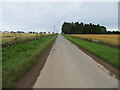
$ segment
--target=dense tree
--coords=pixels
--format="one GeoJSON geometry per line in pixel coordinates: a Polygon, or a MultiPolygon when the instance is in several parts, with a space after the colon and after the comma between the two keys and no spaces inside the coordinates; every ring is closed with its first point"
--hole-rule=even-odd
{"type": "Polygon", "coordinates": [[[66,22],[64,22],[62,26],[62,33],[67,34],[103,34],[107,33],[106,27],[102,26],[98,25],[100,24],[95,25],[91,23],[89,24],[84,24],[82,21],[81,23],[77,22],[73,23],[72,21],[72,23],[66,22]]]}
{"type": "Polygon", "coordinates": [[[120,31],[108,31],[107,34],[120,34],[120,31]]]}
{"type": "Polygon", "coordinates": [[[17,33],[26,33],[22,31],[21,31],[17,31],[17,33]]]}

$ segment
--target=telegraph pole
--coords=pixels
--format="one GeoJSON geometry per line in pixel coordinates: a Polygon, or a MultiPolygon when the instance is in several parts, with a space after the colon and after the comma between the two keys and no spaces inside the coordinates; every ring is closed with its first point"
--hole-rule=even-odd
{"type": "Polygon", "coordinates": [[[54,34],[55,32],[55,26],[53,26],[54,28],[54,34]]]}

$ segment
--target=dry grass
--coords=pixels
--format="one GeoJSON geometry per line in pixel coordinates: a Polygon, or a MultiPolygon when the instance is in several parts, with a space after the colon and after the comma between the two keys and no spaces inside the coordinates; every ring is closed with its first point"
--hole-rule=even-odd
{"type": "Polygon", "coordinates": [[[0,39],[2,39],[2,43],[9,42],[15,40],[17,38],[21,39],[25,39],[34,37],[42,35],[49,35],[47,34],[41,34],[27,33],[1,33],[0,35],[0,39]]]}
{"type": "Polygon", "coordinates": [[[79,35],[75,34],[73,34],[69,36],[72,36],[84,38],[89,38],[90,39],[99,40],[104,42],[113,43],[111,44],[119,45],[118,41],[119,42],[120,42],[119,38],[118,40],[119,35],[113,35],[115,34],[110,35],[112,34],[108,35],[102,35],[104,34],[95,35],[97,34],[92,35],[92,34],[85,35],[77,34],[79,35]]]}

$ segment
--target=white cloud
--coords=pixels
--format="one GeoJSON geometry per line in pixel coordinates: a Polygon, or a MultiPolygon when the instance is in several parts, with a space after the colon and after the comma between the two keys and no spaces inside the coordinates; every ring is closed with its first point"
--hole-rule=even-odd
{"type": "MultiPolygon", "coordinates": [[[[2,25],[2,21],[3,17],[1,16],[3,16],[3,12],[2,7],[0,7],[0,25],[2,25]]],[[[2,6],[1,2],[0,5],[0,6],[2,6]]]]}
{"type": "Polygon", "coordinates": [[[119,0],[1,0],[0,2],[119,2],[119,0]]]}
{"type": "Polygon", "coordinates": [[[110,28],[106,29],[109,31],[118,31],[118,28],[110,28]]]}
{"type": "Polygon", "coordinates": [[[97,24],[103,25],[107,27],[108,28],[116,28],[117,24],[117,14],[118,16],[117,7],[118,9],[117,2],[100,2],[102,3],[94,2],[89,3],[87,2],[81,2],[77,3],[69,2],[32,2],[8,2],[2,4],[3,6],[3,19],[4,29],[20,29],[27,30],[31,29],[43,31],[53,31],[53,26],[55,25],[57,30],[60,31],[61,27],[61,25],[64,21],[68,21],[73,22],[77,21],[81,22],[82,21],[86,23],[90,23],[91,22],[97,24]],[[7,28],[8,27],[10,28],[7,28]]]}

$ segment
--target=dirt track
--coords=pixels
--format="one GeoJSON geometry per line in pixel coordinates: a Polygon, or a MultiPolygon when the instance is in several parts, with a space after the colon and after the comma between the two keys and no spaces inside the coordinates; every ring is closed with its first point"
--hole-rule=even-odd
{"type": "Polygon", "coordinates": [[[44,67],[41,72],[41,73],[33,87],[36,88],[117,88],[118,86],[118,80],[109,74],[109,72],[97,63],[90,57],[84,53],[74,45],[66,39],[63,36],[59,35],[51,51],[49,57],[48,55],[47,61],[44,67]]]}

